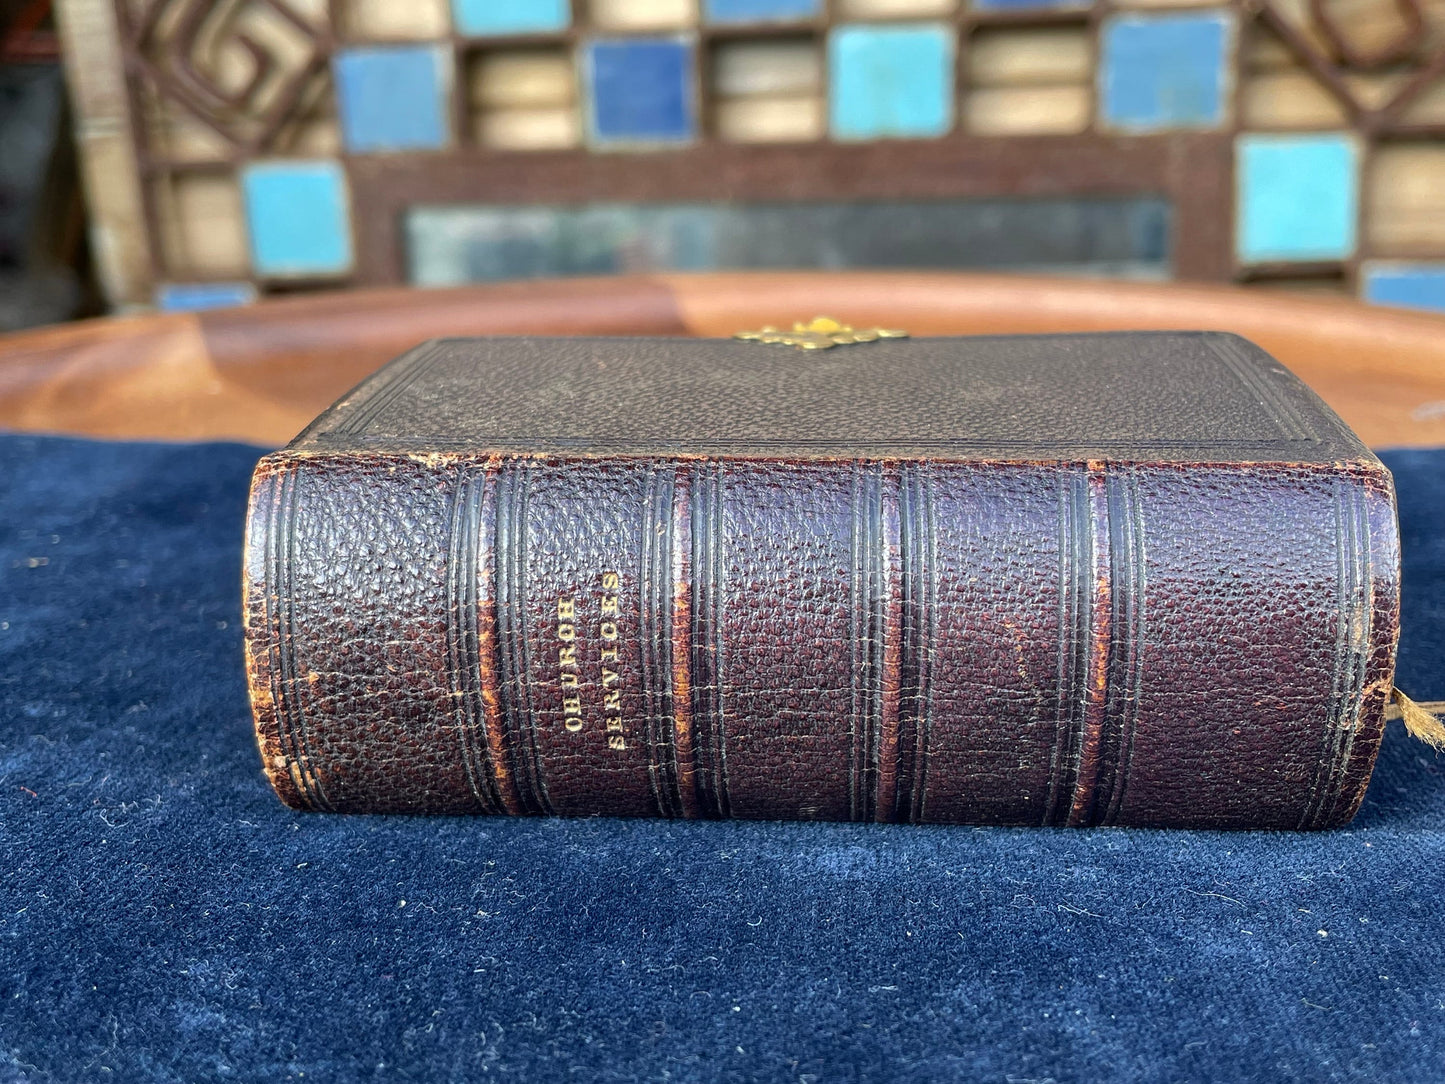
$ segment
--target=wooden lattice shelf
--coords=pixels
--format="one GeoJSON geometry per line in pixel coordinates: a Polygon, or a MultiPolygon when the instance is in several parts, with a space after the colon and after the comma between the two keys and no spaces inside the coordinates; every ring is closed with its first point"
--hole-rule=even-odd
{"type": "MultiPolygon", "coordinates": [[[[1172,277],[1331,289],[1389,303],[1445,308],[1445,0],[1240,0],[1230,3],[1016,0],[313,0],[59,0],[101,266],[116,303],[191,307],[234,302],[272,291],[528,273],[530,251],[539,271],[656,264],[707,267],[735,261],[806,265],[830,258],[821,243],[724,244],[749,228],[785,239],[829,221],[849,230],[895,232],[896,211],[934,203],[947,235],[946,207],[978,200],[1156,201],[1161,208],[1098,212],[1147,251],[1167,231],[1161,267],[1172,277]],[[642,251],[646,237],[666,228],[662,249],[642,251]],[[461,255],[435,255],[449,237],[461,255]]],[[[841,246],[835,260],[906,259],[907,244],[841,246]]]]}

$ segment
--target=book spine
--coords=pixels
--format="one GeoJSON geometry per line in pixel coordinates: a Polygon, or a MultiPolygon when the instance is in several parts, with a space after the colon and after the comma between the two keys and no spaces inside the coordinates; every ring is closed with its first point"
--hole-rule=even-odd
{"type": "Polygon", "coordinates": [[[1389,475],[1365,466],[1169,465],[374,455],[281,452],[263,459],[254,481],[246,560],[248,666],[259,741],[270,780],[289,805],[326,810],[640,815],[1016,824],[1322,828],[1349,820],[1361,799],[1382,733],[1399,620],[1396,533],[1389,475]]]}

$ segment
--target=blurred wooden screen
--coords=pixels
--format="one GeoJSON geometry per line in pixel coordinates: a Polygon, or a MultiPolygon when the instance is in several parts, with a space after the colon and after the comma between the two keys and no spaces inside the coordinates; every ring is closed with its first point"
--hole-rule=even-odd
{"type": "MultiPolygon", "coordinates": [[[[1117,257],[1140,273],[1351,293],[1387,303],[1445,308],[1445,0],[1240,0],[1236,3],[1037,0],[89,0],[61,0],[61,13],[99,258],[113,302],[187,308],[240,302],[268,292],[638,266],[689,266],[676,241],[687,214],[706,251],[696,266],[831,266],[815,229],[906,230],[900,208],[960,242],[955,265],[1110,270],[1131,214],[1167,222],[1166,238],[1117,257]],[[1049,254],[1048,222],[1076,236],[1109,219],[1108,208],[1132,207],[1092,249],[1049,254]],[[1016,253],[988,247],[988,215],[1015,215],[1016,253]],[[447,255],[448,228],[473,238],[472,256],[447,255]],[[777,229],[798,239],[780,256],[763,241],[777,229]],[[502,242],[509,233],[519,258],[509,267],[502,242]]],[[[841,246],[843,266],[892,266],[909,260],[896,235],[890,244],[841,246]]],[[[915,265],[938,266],[940,245],[923,243],[915,265]]]]}

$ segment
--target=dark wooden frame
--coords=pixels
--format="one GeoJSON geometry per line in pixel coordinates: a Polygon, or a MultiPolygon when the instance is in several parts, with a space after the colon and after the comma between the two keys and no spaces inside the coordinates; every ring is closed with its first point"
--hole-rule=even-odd
{"type": "Polygon", "coordinates": [[[357,263],[355,281],[371,286],[398,282],[404,211],[413,205],[474,202],[562,204],[595,201],[793,201],[913,199],[1019,196],[1166,196],[1173,204],[1174,271],[1183,280],[1227,280],[1233,269],[1229,206],[1232,201],[1232,146],[1228,136],[1171,136],[1163,138],[999,137],[879,143],[769,146],[704,143],[681,153],[599,154],[589,152],[489,154],[462,152],[441,156],[352,158],[348,166],[355,201],[370,210],[356,219],[357,263]]]}

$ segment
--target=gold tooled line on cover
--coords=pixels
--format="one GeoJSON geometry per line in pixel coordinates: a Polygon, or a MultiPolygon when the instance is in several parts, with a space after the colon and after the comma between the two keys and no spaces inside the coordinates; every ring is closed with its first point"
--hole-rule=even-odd
{"type": "Polygon", "coordinates": [[[872,342],[881,339],[909,337],[904,330],[877,328],[855,328],[829,317],[819,315],[809,322],[795,322],[791,331],[784,331],[767,324],[759,330],[746,330],[735,333],[734,338],[745,341],[791,346],[802,351],[830,349],[836,346],[872,342]]]}

